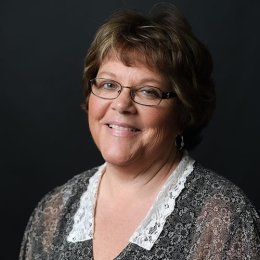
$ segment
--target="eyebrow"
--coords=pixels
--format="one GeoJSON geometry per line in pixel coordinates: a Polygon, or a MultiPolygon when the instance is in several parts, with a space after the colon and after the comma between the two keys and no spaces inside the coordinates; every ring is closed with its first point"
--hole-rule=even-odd
{"type": "MultiPolygon", "coordinates": [[[[142,78],[141,81],[142,82],[144,83],[134,84],[137,85],[141,85],[145,83],[143,82],[149,82],[154,83],[160,85],[158,86],[162,85],[162,82],[158,80],[155,78],[151,78],[147,77],[149,78],[142,78]]],[[[106,78],[107,77],[117,78],[117,75],[112,72],[106,71],[102,72],[101,71],[100,75],[97,75],[97,77],[103,78],[102,77],[106,78]],[[104,73],[104,76],[103,75],[104,73]]],[[[113,80],[116,81],[118,80],[113,80]]]]}

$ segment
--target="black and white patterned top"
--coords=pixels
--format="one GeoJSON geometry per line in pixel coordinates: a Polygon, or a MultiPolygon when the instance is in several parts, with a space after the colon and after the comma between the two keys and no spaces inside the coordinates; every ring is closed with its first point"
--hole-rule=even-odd
{"type": "MultiPolygon", "coordinates": [[[[175,182],[183,187],[177,192],[170,212],[161,214],[153,229],[147,223],[154,217],[153,210],[158,208],[158,200],[153,206],[139,228],[147,237],[141,235],[141,239],[134,240],[135,236],[130,239],[128,245],[116,258],[117,260],[126,259],[132,260],[151,259],[199,260],[238,259],[260,259],[260,218],[254,207],[240,189],[224,178],[196,163],[192,164],[192,170],[187,169],[191,164],[190,159],[184,168],[177,166],[186,174],[180,174],[180,180],[168,179],[167,184],[175,182]],[[154,233],[154,229],[158,228],[156,235],[150,238],[149,234],[154,233]],[[149,243],[143,243],[146,239],[149,243]],[[160,222],[163,217],[164,221],[160,222]]],[[[30,219],[25,232],[20,254],[20,260],[68,260],[93,259],[92,236],[94,231],[87,230],[91,225],[81,226],[83,222],[93,223],[93,212],[86,210],[95,208],[95,195],[88,192],[100,175],[103,167],[95,168],[76,176],[62,186],[56,188],[42,199],[34,211],[30,219]],[[87,203],[89,196],[94,196],[89,202],[89,206],[82,210],[83,201],[87,203]],[[83,235],[77,237],[77,233],[83,235]]],[[[167,201],[173,196],[171,192],[176,185],[169,190],[169,184],[165,186],[156,199],[161,200],[160,196],[168,196],[167,201]]]]}

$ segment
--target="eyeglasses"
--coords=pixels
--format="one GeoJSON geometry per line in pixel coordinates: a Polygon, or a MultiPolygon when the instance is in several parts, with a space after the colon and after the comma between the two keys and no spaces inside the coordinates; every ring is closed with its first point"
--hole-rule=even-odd
{"type": "Polygon", "coordinates": [[[90,80],[91,86],[91,92],[96,96],[100,98],[105,99],[112,100],[117,98],[120,94],[124,88],[128,88],[130,91],[130,96],[133,101],[138,104],[146,106],[155,106],[159,105],[162,99],[168,99],[173,98],[177,96],[175,92],[164,92],[160,89],[156,87],[150,86],[132,86],[134,87],[123,86],[119,83],[113,80],[101,78],[95,78],[90,80]]]}

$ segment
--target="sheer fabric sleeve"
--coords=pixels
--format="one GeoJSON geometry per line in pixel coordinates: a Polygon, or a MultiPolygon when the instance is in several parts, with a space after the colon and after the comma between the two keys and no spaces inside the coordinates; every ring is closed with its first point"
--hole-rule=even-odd
{"type": "MultiPolygon", "coordinates": [[[[58,259],[64,253],[66,246],[69,246],[67,242],[67,237],[73,226],[73,217],[79,205],[80,199],[83,193],[88,188],[89,178],[97,171],[97,167],[84,172],[82,174],[76,175],[65,184],[56,188],[45,196],[39,203],[33,212],[28,222],[24,235],[20,251],[19,260],[43,260],[58,259]]],[[[71,248],[67,248],[67,251],[71,251],[71,248]]]]}
{"type": "Polygon", "coordinates": [[[224,200],[212,200],[206,204],[200,216],[197,220],[196,227],[196,235],[194,242],[190,259],[203,260],[220,260],[224,259],[241,260],[255,260],[260,259],[260,223],[259,216],[255,209],[249,204],[242,210],[230,207],[224,200]]]}
{"type": "Polygon", "coordinates": [[[260,259],[260,223],[259,216],[254,209],[246,209],[234,220],[234,224],[230,228],[230,234],[229,239],[227,242],[227,248],[226,255],[228,259],[260,259]]]}
{"type": "Polygon", "coordinates": [[[61,211],[64,205],[64,194],[56,188],[55,192],[52,192],[45,196],[35,209],[30,218],[25,231],[22,243],[20,254],[20,260],[27,260],[48,259],[48,253],[52,244],[53,239],[55,238],[55,230],[57,230],[61,217],[61,211]]]}

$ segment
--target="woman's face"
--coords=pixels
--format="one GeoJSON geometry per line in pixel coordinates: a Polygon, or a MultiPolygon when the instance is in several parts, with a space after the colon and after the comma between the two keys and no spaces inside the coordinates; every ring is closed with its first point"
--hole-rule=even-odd
{"type": "MultiPolygon", "coordinates": [[[[88,113],[89,125],[92,136],[105,161],[111,164],[119,166],[126,166],[130,164],[137,163],[144,165],[161,160],[165,160],[173,156],[176,151],[175,144],[175,138],[179,131],[177,119],[177,103],[175,98],[162,100],[159,105],[150,107],[134,103],[131,99],[129,88],[124,88],[118,98],[111,100],[102,99],[90,93],[88,108],[88,113]]],[[[148,85],[157,87],[164,91],[169,91],[166,86],[165,82],[160,74],[150,69],[143,64],[137,63],[132,66],[126,66],[114,56],[108,56],[102,63],[97,74],[96,78],[105,78],[119,82],[123,86],[133,86],[148,85]]]]}

